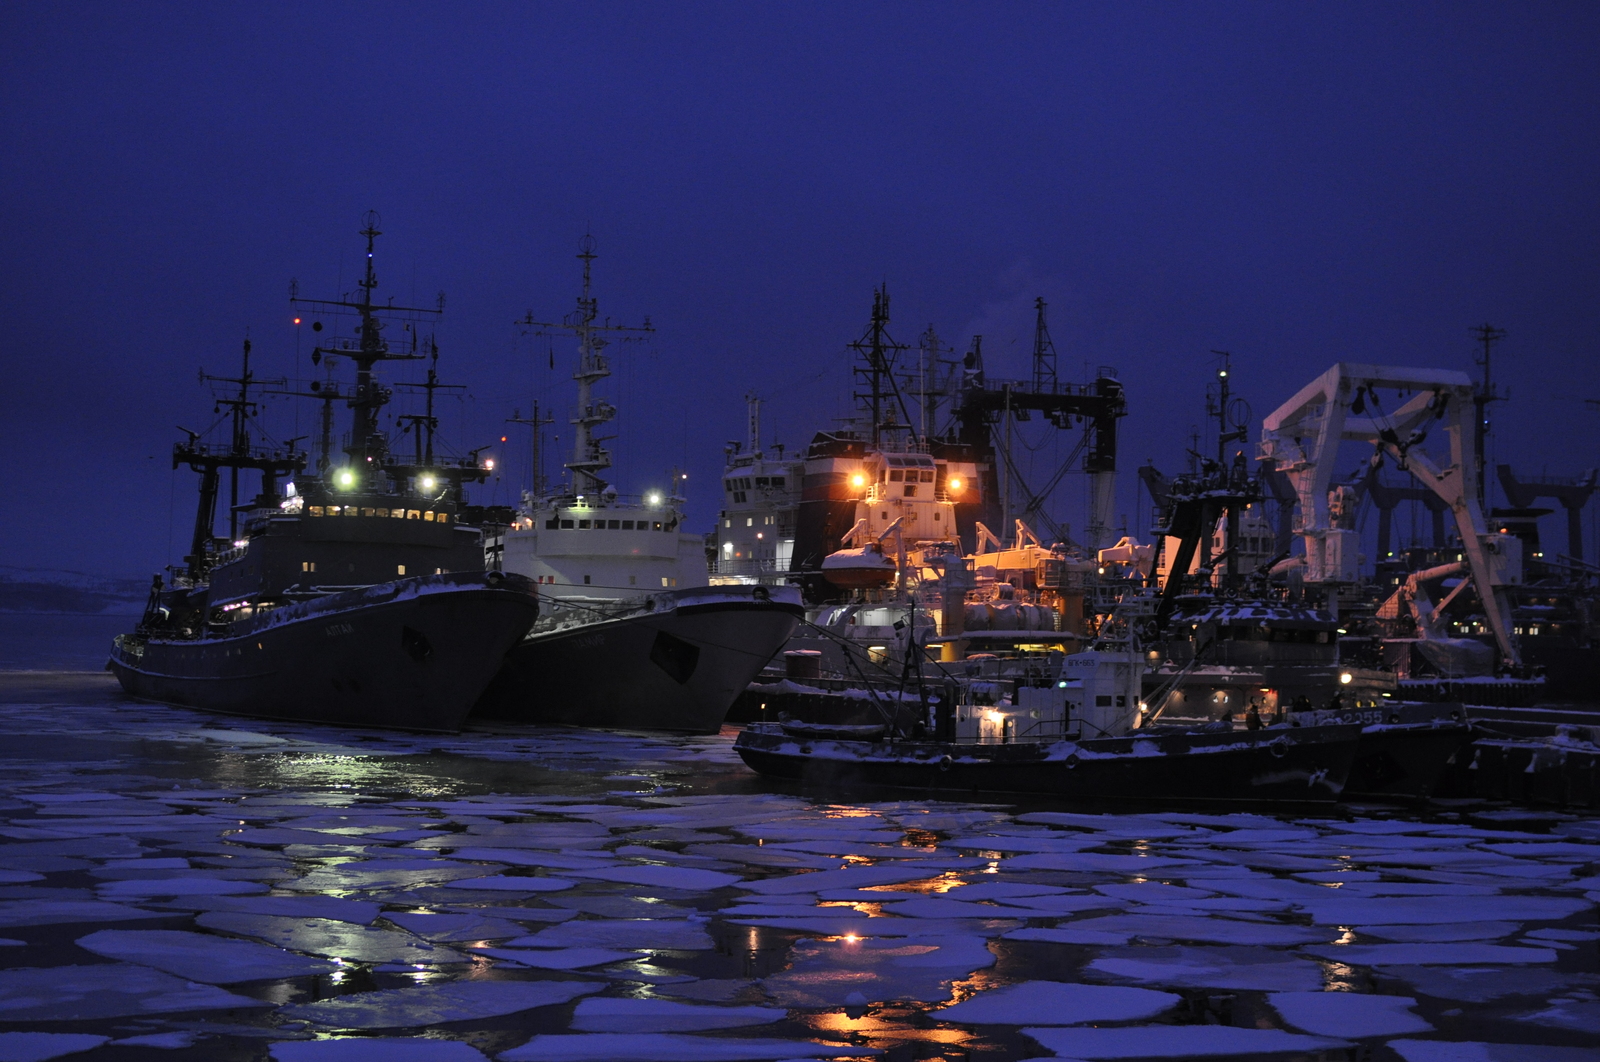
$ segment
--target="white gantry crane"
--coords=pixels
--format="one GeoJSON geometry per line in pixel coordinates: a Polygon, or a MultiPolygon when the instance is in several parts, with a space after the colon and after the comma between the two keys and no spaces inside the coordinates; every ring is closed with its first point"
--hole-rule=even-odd
{"type": "Polygon", "coordinates": [[[1473,383],[1463,372],[1435,369],[1385,366],[1338,362],[1264,419],[1260,455],[1288,477],[1298,496],[1296,531],[1304,543],[1304,581],[1327,585],[1356,582],[1359,552],[1358,533],[1337,517],[1342,500],[1332,481],[1340,441],[1353,440],[1372,446],[1375,460],[1385,455],[1444,500],[1455,519],[1467,565],[1504,664],[1517,667],[1521,660],[1510,627],[1511,611],[1507,588],[1521,582],[1521,543],[1513,536],[1489,532],[1476,496],[1477,470],[1473,447],[1473,383]],[[1448,458],[1437,456],[1444,448],[1423,449],[1430,436],[1448,446],[1448,458]]]}

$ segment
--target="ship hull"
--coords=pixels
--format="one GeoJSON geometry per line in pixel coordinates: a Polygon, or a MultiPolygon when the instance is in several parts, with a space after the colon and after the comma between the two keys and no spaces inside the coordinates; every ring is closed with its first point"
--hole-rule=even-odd
{"type": "Polygon", "coordinates": [[[1356,754],[1361,727],[1347,724],[1239,733],[1201,732],[1057,742],[976,745],[907,741],[893,743],[818,739],[787,734],[776,724],[747,727],[734,746],[747,765],[765,775],[823,785],[854,784],[964,793],[1022,793],[1083,801],[1334,801],[1340,796],[1356,754]]]}
{"type": "Polygon", "coordinates": [[[497,573],[453,573],[395,581],[288,606],[239,623],[225,636],[190,639],[126,636],[115,645],[108,666],[131,696],[221,713],[291,721],[443,732],[459,731],[480,694],[499,669],[507,652],[538,618],[538,600],[527,581],[497,573]]]}
{"type": "Polygon", "coordinates": [[[529,723],[713,733],[720,729],[735,699],[793,633],[803,613],[798,603],[775,599],[781,590],[762,597],[753,592],[720,592],[712,588],[661,596],[651,611],[559,630],[532,633],[508,654],[503,668],[484,697],[479,712],[487,717],[529,723]]]}

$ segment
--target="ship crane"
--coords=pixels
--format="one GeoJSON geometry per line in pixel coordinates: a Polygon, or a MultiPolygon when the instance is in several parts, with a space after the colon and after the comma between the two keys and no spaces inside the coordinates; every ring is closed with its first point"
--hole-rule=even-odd
{"type": "Polygon", "coordinates": [[[1452,513],[1463,544],[1464,558],[1504,664],[1518,667],[1521,658],[1511,635],[1508,587],[1521,581],[1520,543],[1509,536],[1488,533],[1477,495],[1478,469],[1473,447],[1474,386],[1467,374],[1447,370],[1337,363],[1264,419],[1260,457],[1288,477],[1297,494],[1298,514],[1295,531],[1304,544],[1304,583],[1334,588],[1357,580],[1358,532],[1337,526],[1330,497],[1338,448],[1342,441],[1358,441],[1374,448],[1374,461],[1387,456],[1440,498],[1452,513]],[[1442,433],[1447,441],[1448,457],[1435,457],[1422,447],[1430,433],[1442,433]],[[1393,411],[1385,412],[1379,394],[1410,393],[1393,411]]]}

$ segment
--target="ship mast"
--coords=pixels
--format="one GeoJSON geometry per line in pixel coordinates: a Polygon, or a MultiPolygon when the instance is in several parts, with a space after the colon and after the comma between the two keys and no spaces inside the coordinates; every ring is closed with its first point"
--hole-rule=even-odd
{"type": "Polygon", "coordinates": [[[578,494],[599,494],[608,484],[599,474],[612,466],[611,453],[600,445],[614,436],[595,436],[594,429],[616,417],[616,408],[607,401],[593,399],[593,385],[611,375],[608,361],[602,352],[610,343],[606,333],[622,334],[624,340],[641,339],[655,331],[648,318],[638,327],[611,324],[609,320],[598,324],[597,299],[592,295],[591,275],[597,241],[587,233],[580,243],[579,259],[583,261],[582,292],[578,298],[576,308],[559,323],[536,321],[531,311],[518,323],[531,335],[546,335],[556,332],[576,336],[579,347],[579,364],[572,378],[578,383],[578,403],[570,422],[576,427],[572,460],[564,464],[573,474],[572,490],[578,494]]]}
{"type": "Polygon", "coordinates": [[[884,429],[906,429],[915,432],[915,427],[893,375],[894,366],[897,356],[910,348],[894,341],[887,332],[889,318],[889,297],[885,285],[875,289],[872,313],[867,333],[848,347],[860,355],[865,364],[853,367],[853,372],[868,385],[865,393],[858,392],[854,396],[871,415],[871,441],[874,446],[881,446],[884,429]],[[896,405],[903,419],[897,424],[893,418],[896,405]]]}
{"type": "Polygon", "coordinates": [[[1468,329],[1483,346],[1482,354],[1473,360],[1483,368],[1482,384],[1474,387],[1473,402],[1475,410],[1474,449],[1477,468],[1476,490],[1479,507],[1486,512],[1486,443],[1490,428],[1488,407],[1491,403],[1502,400],[1505,396],[1498,393],[1492,382],[1491,363],[1493,344],[1506,337],[1506,332],[1487,323],[1468,329]]]}
{"type": "Polygon", "coordinates": [[[198,581],[210,567],[216,546],[214,535],[216,501],[220,485],[220,469],[230,469],[230,500],[229,543],[238,538],[238,478],[240,469],[256,469],[262,473],[262,488],[257,500],[263,502],[275,493],[277,477],[296,473],[305,467],[306,454],[295,451],[292,440],[284,451],[252,447],[248,425],[258,408],[248,391],[253,384],[282,385],[284,380],[256,380],[249,366],[251,343],[247,338],[242,346],[242,365],[239,378],[200,373],[201,382],[237,385],[237,392],[216,397],[218,408],[228,407],[231,422],[230,439],[225,449],[200,443],[201,433],[180,428],[189,436],[186,442],[174,444],[173,469],[185,464],[201,474],[201,488],[189,553],[184,557],[189,577],[198,581]]]}
{"type": "MultiPolygon", "coordinates": [[[[383,233],[377,226],[382,222],[376,210],[364,215],[364,228],[358,233],[366,239],[366,268],[358,283],[361,289],[358,301],[349,297],[334,300],[300,299],[292,286],[290,303],[303,303],[333,311],[353,311],[360,319],[357,342],[342,341],[336,346],[316,346],[311,353],[314,365],[324,356],[337,355],[349,357],[356,363],[356,384],[346,401],[354,413],[352,430],[345,448],[355,480],[350,486],[356,489],[367,489],[388,453],[387,439],[378,427],[379,410],[391,399],[393,391],[374,380],[373,368],[380,361],[419,360],[425,356],[415,352],[394,352],[382,337],[385,316],[400,315],[411,321],[424,319],[410,315],[424,315],[433,320],[442,314],[444,301],[442,292],[434,309],[375,304],[373,298],[378,282],[375,271],[375,239],[383,233]]],[[[321,322],[314,322],[312,330],[321,331],[321,322]]]]}

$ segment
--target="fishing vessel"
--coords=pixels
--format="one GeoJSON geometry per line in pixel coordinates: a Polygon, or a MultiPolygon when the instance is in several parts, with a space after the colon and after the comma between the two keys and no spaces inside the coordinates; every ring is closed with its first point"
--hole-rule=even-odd
{"type": "Polygon", "coordinates": [[[393,452],[378,417],[393,392],[374,372],[379,362],[437,360],[437,346],[416,329],[439,311],[375,303],[377,214],[368,214],[363,231],[368,257],[358,296],[294,301],[321,334],[324,321],[355,320],[354,337],[316,343],[311,360],[330,366],[328,381],[315,381],[306,395],[324,403],[322,450],[316,473],[307,474],[308,455],[293,444],[259,445],[258,395],[288,383],[254,377],[246,341],[239,377],[207,377],[208,381],[237,388],[217,398],[229,430],[227,441],[212,443],[199,431],[174,447],[173,468],[186,465],[200,473],[199,503],[185,564],[156,577],[144,615],[135,630],[116,639],[107,665],[130,695],[215,711],[290,720],[435,731],[457,731],[507,654],[538,616],[538,600],[530,580],[485,568],[479,532],[463,497],[463,483],[481,481],[489,469],[474,458],[444,458],[434,453],[436,371],[429,370],[427,413],[407,418],[419,437],[415,461],[393,452]],[[354,413],[342,453],[332,451],[332,406],[346,402],[354,413]],[[228,537],[216,536],[216,508],[224,471],[229,483],[228,537]],[[259,472],[260,491],[240,503],[240,473],[259,472]],[[332,379],[334,361],[354,363],[353,387],[332,379]],[[382,332],[398,322],[411,343],[391,345],[382,332]]]}
{"type": "MultiPolygon", "coordinates": [[[[595,385],[612,374],[606,349],[615,339],[638,339],[653,333],[652,325],[626,326],[601,319],[591,281],[596,241],[587,235],[581,244],[582,288],[574,311],[558,322],[537,321],[531,311],[520,324],[532,334],[569,336],[577,341],[577,401],[571,418],[575,439],[565,478],[547,486],[538,472],[509,525],[490,534],[485,542],[489,566],[532,580],[544,605],[544,614],[512,651],[482,702],[485,715],[529,722],[715,733],[739,693],[792,634],[802,612],[797,589],[759,583],[710,586],[704,538],[685,529],[681,474],[670,472],[665,486],[637,495],[623,495],[603,475],[614,463],[596,430],[616,417],[616,407],[595,395],[595,385]]],[[[534,415],[535,452],[541,428],[534,415]]]]}

